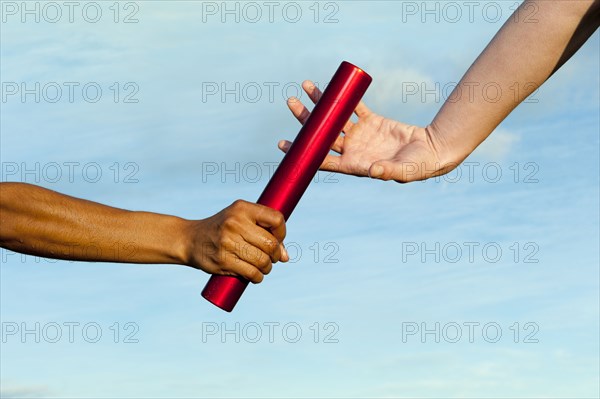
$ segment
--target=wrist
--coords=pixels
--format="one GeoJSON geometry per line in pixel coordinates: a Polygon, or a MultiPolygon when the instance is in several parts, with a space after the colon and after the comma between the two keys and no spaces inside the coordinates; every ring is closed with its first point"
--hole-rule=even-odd
{"type": "Polygon", "coordinates": [[[426,132],[434,151],[440,172],[446,173],[457,167],[473,150],[464,145],[464,141],[454,135],[446,128],[443,130],[435,120],[425,128],[426,132]]]}
{"type": "Polygon", "coordinates": [[[193,253],[195,230],[195,221],[179,218],[175,218],[174,222],[175,234],[172,236],[175,238],[172,243],[170,256],[176,264],[191,266],[193,257],[193,253]]]}

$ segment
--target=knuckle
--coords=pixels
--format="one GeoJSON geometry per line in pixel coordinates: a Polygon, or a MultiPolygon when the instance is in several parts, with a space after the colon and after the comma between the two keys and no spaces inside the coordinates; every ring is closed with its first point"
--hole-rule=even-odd
{"type": "Polygon", "coordinates": [[[274,221],[278,227],[284,224],[285,224],[285,220],[284,215],[280,212],[275,210],[274,221]]]}
{"type": "Polygon", "coordinates": [[[229,231],[234,230],[237,226],[237,222],[234,215],[228,215],[222,224],[222,230],[229,231]]]}
{"type": "Polygon", "coordinates": [[[260,270],[259,270],[256,268],[251,268],[249,272],[247,273],[247,277],[252,281],[257,283],[262,281],[263,279],[263,275],[260,270]]]}
{"type": "Polygon", "coordinates": [[[235,201],[234,201],[230,207],[232,211],[234,214],[238,214],[247,211],[251,203],[248,202],[240,199],[239,199],[235,201]]]}
{"type": "Polygon", "coordinates": [[[272,270],[272,268],[273,268],[271,263],[269,263],[269,265],[262,270],[262,271],[264,275],[268,275],[272,270]]]}
{"type": "Polygon", "coordinates": [[[246,202],[244,200],[238,199],[233,202],[231,206],[233,208],[240,208],[244,207],[244,206],[246,202]]]}
{"type": "Polygon", "coordinates": [[[272,263],[270,257],[265,254],[263,254],[259,260],[259,264],[262,270],[270,267],[272,263]]]}
{"type": "Polygon", "coordinates": [[[232,242],[232,251],[235,251],[236,256],[243,259],[247,255],[248,249],[247,244],[244,242],[235,241],[237,242],[232,242]]]}
{"type": "Polygon", "coordinates": [[[231,239],[229,235],[225,234],[219,236],[219,240],[218,243],[219,247],[219,251],[230,251],[234,249],[235,249],[235,244],[234,240],[231,239]]]}
{"type": "Polygon", "coordinates": [[[265,247],[268,252],[269,255],[273,255],[277,250],[279,247],[279,243],[275,240],[270,239],[266,239],[265,242],[265,247]]]}

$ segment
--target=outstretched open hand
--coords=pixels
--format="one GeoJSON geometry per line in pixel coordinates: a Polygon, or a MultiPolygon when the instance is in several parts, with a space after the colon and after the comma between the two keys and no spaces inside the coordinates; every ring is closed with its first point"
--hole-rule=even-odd
{"type": "MultiPolygon", "coordinates": [[[[319,169],[358,176],[397,181],[402,183],[420,180],[446,173],[457,165],[442,164],[441,152],[443,149],[431,127],[424,128],[405,124],[373,113],[364,103],[360,102],[355,111],[359,122],[348,121],[332,147],[332,150],[340,155],[328,155],[319,169]]],[[[288,107],[301,124],[305,123],[311,113],[298,98],[289,98],[288,107]]],[[[316,104],[322,93],[311,81],[306,81],[301,85],[312,101],[316,104]]],[[[286,140],[282,140],[277,144],[282,151],[287,152],[292,143],[286,140]]]]}

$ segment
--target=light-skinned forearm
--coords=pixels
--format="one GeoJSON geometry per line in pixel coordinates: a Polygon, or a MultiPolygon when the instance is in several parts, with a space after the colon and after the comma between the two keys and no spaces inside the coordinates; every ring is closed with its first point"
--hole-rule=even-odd
{"type": "Polygon", "coordinates": [[[600,20],[598,13],[600,1],[525,1],[508,20],[472,65],[438,113],[428,128],[436,139],[433,144],[442,156],[442,161],[457,164],[466,158],[498,125],[512,110],[548,79],[550,75],[575,52],[596,29],[600,20]]]}

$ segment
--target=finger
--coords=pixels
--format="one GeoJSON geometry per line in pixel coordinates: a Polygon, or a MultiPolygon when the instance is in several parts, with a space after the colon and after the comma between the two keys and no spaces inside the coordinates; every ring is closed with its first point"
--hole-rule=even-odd
{"type": "Polygon", "coordinates": [[[245,242],[236,248],[235,257],[250,264],[254,267],[260,270],[263,274],[267,274],[271,271],[272,267],[272,263],[271,259],[268,254],[264,252],[261,248],[255,246],[247,242],[245,242]]]}
{"type": "Polygon", "coordinates": [[[366,104],[362,101],[360,101],[356,108],[354,112],[359,118],[364,117],[365,117],[371,113],[373,112],[366,106],[366,104]]]}
{"type": "Polygon", "coordinates": [[[303,104],[300,100],[295,97],[292,97],[287,100],[287,104],[289,109],[299,122],[303,125],[306,121],[310,115],[309,111],[303,104]]]}
{"type": "Polygon", "coordinates": [[[336,152],[340,154],[343,152],[343,149],[345,138],[343,135],[338,135],[331,149],[336,152]]]}
{"type": "Polygon", "coordinates": [[[369,177],[384,180],[394,180],[401,183],[405,183],[424,179],[422,176],[422,171],[416,163],[410,162],[377,161],[370,166],[369,171],[369,177]]]}
{"type": "Polygon", "coordinates": [[[288,151],[292,144],[293,143],[287,140],[280,140],[278,143],[278,148],[285,153],[288,151]]]}
{"type": "MultiPolygon", "coordinates": [[[[329,171],[344,174],[359,176],[368,176],[368,170],[360,171],[360,172],[353,170],[352,172],[348,169],[343,167],[341,161],[342,156],[339,156],[328,154],[319,169],[322,171],[329,171]]],[[[282,140],[278,144],[278,146],[283,152],[287,152],[293,143],[286,140],[282,140]]],[[[341,148],[343,151],[343,143],[341,148]]],[[[339,152],[335,148],[334,151],[339,152]]],[[[376,178],[374,175],[370,177],[376,178]]]]}
{"type": "Polygon", "coordinates": [[[321,165],[319,169],[323,171],[327,171],[344,173],[346,172],[341,171],[341,156],[327,155],[325,159],[321,165]]]}
{"type": "Polygon", "coordinates": [[[280,261],[283,262],[288,262],[290,258],[286,248],[285,247],[285,246],[282,242],[280,245],[281,256],[280,261]]]}
{"type": "Polygon", "coordinates": [[[229,270],[237,275],[241,276],[255,284],[259,283],[263,281],[264,277],[263,273],[256,267],[240,258],[236,258],[231,262],[233,267],[229,270]]]}
{"type": "Polygon", "coordinates": [[[258,208],[256,208],[257,212],[254,213],[253,217],[256,224],[264,228],[269,230],[274,237],[280,242],[284,240],[286,233],[285,219],[282,213],[278,211],[263,205],[255,204],[258,208]]]}
{"type": "MultiPolygon", "coordinates": [[[[312,102],[316,104],[322,96],[323,93],[321,91],[312,81],[306,80],[308,81],[304,81],[302,85],[304,90],[305,90],[312,102]]],[[[351,129],[354,125],[353,121],[348,120],[341,131],[346,132],[351,129]]],[[[307,117],[302,121],[303,125],[310,114],[310,113],[307,114],[309,115],[304,114],[302,115],[307,117]]],[[[305,109],[307,108],[303,106],[305,109]]],[[[300,110],[297,111],[300,112],[300,110]]],[[[308,112],[308,110],[305,111],[308,112]]]]}
{"type": "MultiPolygon", "coordinates": [[[[301,124],[305,124],[308,119],[310,115],[310,111],[305,107],[299,99],[295,97],[288,98],[288,107],[300,122],[301,124]]],[[[321,97],[322,93],[312,81],[308,81],[304,81],[302,85],[312,102],[316,104],[321,97]]],[[[349,131],[355,124],[350,120],[348,120],[341,131],[345,132],[349,131]]],[[[362,105],[366,108],[366,106],[362,105]]]]}
{"type": "Polygon", "coordinates": [[[316,104],[320,98],[321,98],[322,94],[321,90],[311,81],[309,80],[305,80],[302,84],[302,86],[305,91],[309,96],[309,97],[312,101],[312,102],[316,104]]]}
{"type": "MultiPolygon", "coordinates": [[[[336,152],[340,154],[343,152],[343,148],[345,140],[345,138],[343,135],[339,135],[333,145],[331,149],[336,152]]],[[[280,140],[278,143],[278,148],[285,153],[287,153],[292,144],[293,143],[287,140],[280,140]]]]}
{"type": "Polygon", "coordinates": [[[345,124],[342,130],[342,132],[346,133],[352,129],[355,124],[355,123],[350,120],[348,120],[345,124]]]}
{"type": "Polygon", "coordinates": [[[279,261],[281,257],[280,241],[265,229],[257,225],[247,228],[242,234],[242,236],[247,243],[243,245],[249,245],[257,248],[265,254],[270,257],[271,261],[274,263],[279,261]]]}

